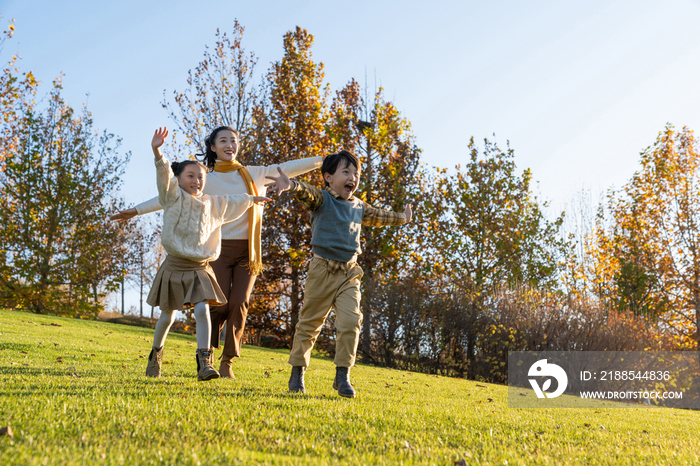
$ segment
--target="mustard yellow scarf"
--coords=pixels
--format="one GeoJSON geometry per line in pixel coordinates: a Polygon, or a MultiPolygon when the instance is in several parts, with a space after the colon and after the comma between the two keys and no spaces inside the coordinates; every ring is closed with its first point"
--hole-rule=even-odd
{"type": "MultiPolygon", "coordinates": [[[[263,269],[261,253],[261,227],[262,207],[254,203],[249,212],[249,257],[248,270],[253,275],[257,275],[261,273],[263,269]]],[[[258,190],[252,179],[248,170],[243,165],[236,161],[217,161],[214,166],[214,172],[224,172],[239,171],[245,182],[248,193],[252,196],[258,196],[258,190]]]]}

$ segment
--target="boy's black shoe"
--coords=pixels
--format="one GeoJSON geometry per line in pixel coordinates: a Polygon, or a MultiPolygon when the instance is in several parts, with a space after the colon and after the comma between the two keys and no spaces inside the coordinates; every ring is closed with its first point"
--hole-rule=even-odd
{"type": "Polygon", "coordinates": [[[355,397],[355,391],[349,380],[349,368],[345,367],[336,367],[336,373],[335,378],[333,384],[333,389],[337,390],[339,395],[344,397],[353,398],[355,397]]]}
{"type": "Polygon", "coordinates": [[[305,386],[304,379],[305,367],[301,366],[292,366],[291,376],[288,384],[289,392],[296,393],[305,393],[305,386]]]}

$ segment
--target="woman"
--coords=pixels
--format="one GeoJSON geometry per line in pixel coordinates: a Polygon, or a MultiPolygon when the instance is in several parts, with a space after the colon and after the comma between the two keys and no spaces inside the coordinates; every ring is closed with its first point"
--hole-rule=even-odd
{"type": "MultiPolygon", "coordinates": [[[[235,221],[221,225],[221,255],[211,265],[219,285],[228,299],[228,304],[211,308],[212,334],[212,346],[218,349],[220,330],[226,322],[225,342],[219,370],[221,377],[234,378],[232,370],[232,358],[240,356],[240,350],[250,297],[257,275],[262,271],[261,252],[261,223],[263,206],[255,205],[235,221]]],[[[273,166],[243,166],[235,160],[239,147],[239,139],[236,131],[230,127],[218,127],[205,140],[206,150],[202,160],[213,172],[208,175],[204,193],[209,195],[248,194],[252,196],[266,196],[266,176],[278,174],[277,166],[291,177],[306,173],[321,166],[323,157],[315,157],[296,160],[273,166]]],[[[119,221],[157,211],[162,209],[157,197],[114,215],[110,219],[119,221]]]]}

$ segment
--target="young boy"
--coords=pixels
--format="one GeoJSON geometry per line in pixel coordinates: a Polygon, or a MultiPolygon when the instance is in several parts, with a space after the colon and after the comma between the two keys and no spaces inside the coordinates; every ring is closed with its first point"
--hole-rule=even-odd
{"type": "Polygon", "coordinates": [[[349,370],[354,364],[359,339],[362,316],[360,309],[360,282],[363,272],[356,260],[361,251],[360,244],[361,225],[378,227],[388,225],[403,225],[411,220],[412,212],[410,203],[403,213],[382,210],[373,207],[353,196],[358,185],[360,175],[358,158],[349,152],[343,151],[325,157],[321,169],[325,184],[323,191],[304,182],[292,181],[278,167],[279,177],[266,177],[275,181],[267,185],[281,193],[288,189],[311,213],[312,238],[311,243],[314,256],[310,264],[305,289],[304,303],[299,318],[289,359],[292,369],[288,391],[305,393],[304,373],[309,364],[311,350],[332,307],[335,308],[337,333],[335,363],[337,367],[333,388],[337,390],[340,396],[353,398],[356,393],[349,380],[349,370]]]}

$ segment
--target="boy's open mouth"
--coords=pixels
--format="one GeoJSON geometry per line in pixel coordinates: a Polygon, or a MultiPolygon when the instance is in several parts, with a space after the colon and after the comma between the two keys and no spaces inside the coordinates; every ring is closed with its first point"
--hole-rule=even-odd
{"type": "Polygon", "coordinates": [[[354,191],[355,187],[355,185],[351,183],[349,183],[345,185],[344,188],[346,191],[346,192],[351,193],[354,191]]]}

